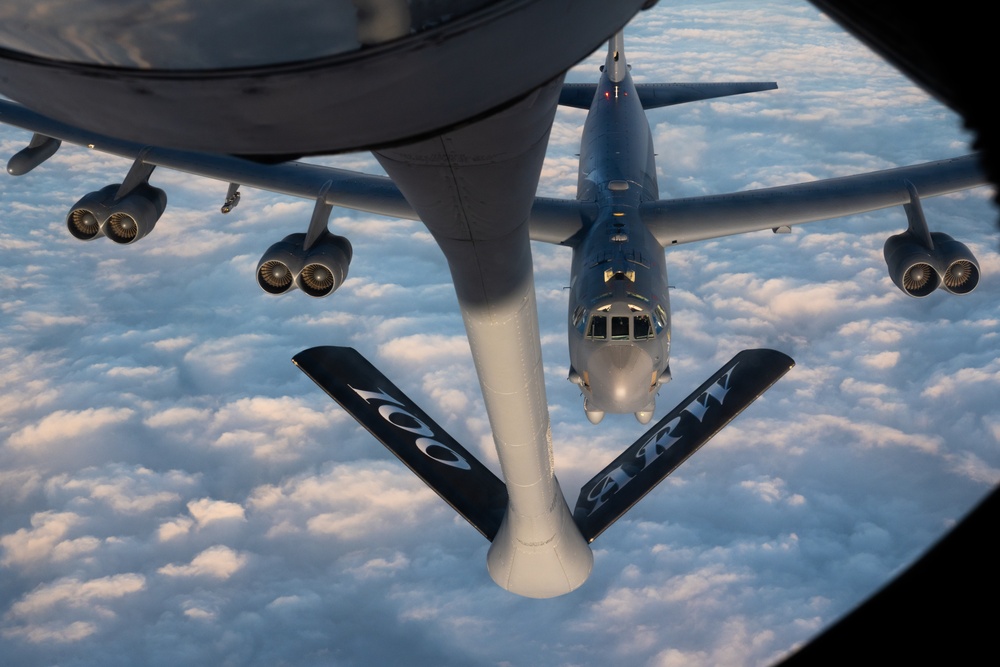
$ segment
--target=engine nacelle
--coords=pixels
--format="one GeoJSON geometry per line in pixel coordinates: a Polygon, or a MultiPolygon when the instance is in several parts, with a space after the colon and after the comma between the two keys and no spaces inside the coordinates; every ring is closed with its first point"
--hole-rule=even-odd
{"type": "Polygon", "coordinates": [[[935,250],[940,259],[940,265],[942,273],[942,284],[947,291],[953,294],[963,295],[971,292],[977,287],[980,279],[980,270],[978,262],[967,246],[944,233],[932,232],[931,236],[935,246],[935,250]]]}
{"type": "Polygon", "coordinates": [[[295,281],[304,264],[304,252],[302,248],[305,234],[299,233],[289,235],[269,248],[260,259],[256,271],[256,278],[259,285],[263,290],[271,294],[282,294],[296,287],[295,281]]]}
{"type": "Polygon", "coordinates": [[[67,216],[67,227],[72,235],[81,240],[92,240],[102,235],[119,244],[133,243],[147,235],[154,227],[165,209],[167,200],[165,191],[143,182],[121,199],[114,199],[121,185],[109,185],[98,191],[87,194],[74,205],[67,216]]]}
{"type": "Polygon", "coordinates": [[[327,296],[337,290],[347,278],[350,262],[354,251],[348,239],[326,232],[313,246],[308,252],[305,265],[297,279],[298,287],[308,295],[315,297],[327,296]]]}
{"type": "Polygon", "coordinates": [[[937,261],[933,252],[920,243],[914,235],[908,231],[889,237],[884,245],[883,252],[890,277],[895,285],[906,294],[913,297],[924,297],[936,290],[941,285],[941,278],[935,267],[937,261]]]}
{"type": "Polygon", "coordinates": [[[917,297],[927,296],[942,285],[952,294],[968,294],[978,285],[980,274],[978,262],[966,246],[944,233],[934,232],[930,234],[933,244],[933,249],[926,248],[913,233],[908,231],[890,237],[884,244],[884,255],[890,277],[899,289],[910,296],[917,297]]]}
{"type": "Polygon", "coordinates": [[[108,185],[100,190],[86,195],[79,200],[71,209],[67,216],[67,228],[74,237],[78,239],[88,241],[103,235],[103,224],[111,215],[108,203],[112,201],[119,186],[115,185],[108,185]]]}
{"type": "Polygon", "coordinates": [[[352,254],[352,246],[346,238],[325,232],[308,251],[303,250],[306,234],[300,233],[288,235],[281,241],[271,246],[264,254],[258,264],[256,274],[257,282],[264,291],[273,294],[280,294],[297,287],[309,296],[322,297],[331,294],[342,285],[347,276],[352,254]]]}

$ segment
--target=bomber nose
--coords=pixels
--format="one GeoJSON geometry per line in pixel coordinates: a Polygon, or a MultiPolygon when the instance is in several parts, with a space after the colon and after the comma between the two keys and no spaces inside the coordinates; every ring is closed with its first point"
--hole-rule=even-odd
{"type": "Polygon", "coordinates": [[[652,357],[638,345],[606,345],[592,355],[589,361],[589,372],[591,397],[588,402],[593,408],[614,413],[623,413],[636,412],[645,408],[650,402],[649,393],[653,369],[652,357]]]}

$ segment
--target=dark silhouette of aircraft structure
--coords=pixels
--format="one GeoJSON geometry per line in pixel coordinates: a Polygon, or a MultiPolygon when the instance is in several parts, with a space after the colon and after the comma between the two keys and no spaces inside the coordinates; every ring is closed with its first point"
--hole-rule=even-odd
{"type": "MultiPolygon", "coordinates": [[[[790,369],[793,360],[774,350],[740,352],[585,485],[572,512],[554,475],[529,242],[535,240],[573,247],[568,330],[572,380],[580,387],[587,417],[596,424],[606,412],[633,413],[642,424],[651,421],[658,387],[669,380],[670,321],[664,247],[753,231],[785,232],[797,224],[898,205],[905,208],[909,229],[886,240],[885,256],[891,280],[906,294],[920,298],[941,287],[954,294],[970,293],[979,282],[979,264],[965,245],[927,227],[920,199],[983,184],[975,155],[855,176],[754,191],[661,201],[645,109],[774,88],[775,83],[633,84],[620,31],[612,37],[597,85],[563,84],[561,74],[533,80],[527,89],[431,126],[411,125],[357,137],[339,127],[310,144],[299,123],[282,121],[266,139],[253,140],[282,86],[254,93],[273,100],[252,110],[220,139],[176,130],[198,124],[182,114],[175,128],[161,131],[162,145],[150,146],[140,125],[89,113],[76,126],[68,110],[27,82],[51,62],[52,52],[0,62],[10,94],[28,105],[0,102],[0,121],[33,131],[29,145],[10,159],[7,172],[19,176],[38,166],[66,141],[135,159],[123,182],[86,195],[68,212],[67,228],[78,239],[134,243],[150,233],[166,206],[166,194],[148,182],[156,166],[177,169],[230,182],[223,213],[238,205],[240,186],[259,187],[316,201],[307,232],[289,235],[269,248],[258,263],[257,283],[275,295],[297,289],[314,298],[332,294],[345,280],[353,251],[348,240],[328,231],[331,209],[340,206],[423,221],[441,248],[451,271],[504,476],[501,481],[358,353],[348,348],[319,347],[296,354],[293,361],[492,542],[488,557],[489,574],[503,588],[529,597],[549,597],[573,591],[588,578],[594,560],[588,544],[790,369]],[[534,197],[549,130],[557,104],[590,108],[582,142],[577,199],[570,201],[534,197]],[[370,146],[389,178],[285,161],[288,156],[355,147],[353,140],[370,146]]],[[[140,87],[155,99],[182,100],[184,85],[203,81],[207,72],[185,78],[173,70],[129,67],[114,59],[59,68],[53,76],[70,91],[108,87],[109,100],[129,101],[140,87]],[[119,76],[96,80],[111,67],[119,76]]],[[[269,67],[237,60],[235,67],[210,70],[222,89],[233,91],[231,75],[262,67],[261,80],[299,73],[302,62],[269,67]]],[[[386,55],[409,39],[398,37],[341,54],[321,55],[320,60],[386,55]]],[[[462,17],[421,29],[454,40],[462,17]]],[[[540,1],[495,3],[511,9],[553,5],[540,1]]],[[[503,23],[496,15],[483,25],[503,23]]]]}
{"type": "Polygon", "coordinates": [[[103,135],[153,146],[251,156],[273,162],[297,156],[364,149],[428,137],[506,107],[558,77],[594,50],[652,0],[507,0],[297,0],[291,5],[233,0],[175,0],[169,3],[122,3],[117,0],[43,1],[6,3],[0,24],[0,93],[46,116],[103,135]]]}

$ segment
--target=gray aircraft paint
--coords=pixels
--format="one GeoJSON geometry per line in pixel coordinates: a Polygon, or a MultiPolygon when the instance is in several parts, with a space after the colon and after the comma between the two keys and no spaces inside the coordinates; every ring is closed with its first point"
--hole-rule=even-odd
{"type": "Polygon", "coordinates": [[[550,421],[545,389],[529,237],[529,216],[562,81],[561,77],[510,108],[462,129],[418,143],[376,152],[376,157],[430,230],[448,260],[509,497],[506,515],[486,559],[491,576],[503,588],[528,597],[550,597],[574,590],[588,578],[594,555],[576,527],[554,473],[550,421]]]}
{"type": "Polygon", "coordinates": [[[596,204],[597,215],[590,220],[573,252],[568,331],[571,366],[570,379],[578,383],[584,395],[588,417],[596,424],[605,412],[620,413],[634,412],[644,424],[653,414],[656,389],[668,365],[670,332],[666,269],[663,250],[638,217],[640,203],[659,199],[652,141],[650,129],[626,63],[622,33],[611,39],[605,64],[585,125],[581,145],[577,200],[596,204]],[[657,323],[652,336],[637,339],[631,325],[637,316],[657,323]],[[595,318],[604,323],[605,331],[599,337],[590,328],[595,318]],[[624,333],[612,331],[613,322],[625,325],[624,333]]]}
{"type": "MultiPolygon", "coordinates": [[[[531,597],[549,597],[573,591],[589,577],[594,555],[575,525],[554,473],[550,422],[545,392],[529,240],[529,217],[548,134],[562,84],[561,78],[510,109],[459,130],[429,140],[374,154],[431,232],[448,259],[509,496],[508,511],[486,559],[491,576],[502,588],[531,597]]],[[[593,412],[635,412],[642,422],[652,417],[654,394],[668,361],[669,323],[664,315],[655,336],[646,340],[586,340],[573,315],[579,306],[597,308],[608,305],[608,317],[655,316],[669,311],[663,250],[637,217],[639,203],[658,199],[651,133],[627,68],[621,32],[609,42],[607,60],[582,136],[578,201],[596,203],[598,214],[586,228],[584,241],[574,250],[570,312],[570,355],[575,369],[591,381],[580,383],[593,412]],[[628,273],[636,280],[618,280],[628,273]],[[614,278],[604,278],[609,267],[614,278]]]]}
{"type": "MultiPolygon", "coordinates": [[[[488,553],[487,565],[492,578],[504,589],[530,597],[550,597],[570,592],[585,582],[593,565],[593,554],[575,522],[554,473],[550,422],[545,390],[531,260],[529,228],[535,189],[562,83],[561,78],[505,111],[458,130],[425,141],[375,153],[384,169],[425,223],[446,256],[454,282],[509,497],[506,515],[488,553]]],[[[582,137],[578,198],[582,210],[596,204],[597,215],[586,225],[583,242],[574,248],[570,304],[570,355],[575,369],[591,380],[580,385],[591,406],[588,416],[610,412],[633,412],[645,424],[653,414],[655,392],[667,369],[669,346],[669,308],[663,249],[637,216],[640,203],[658,199],[651,133],[627,66],[621,32],[610,39],[606,61],[582,137]],[[580,307],[586,310],[606,307],[609,318],[645,316],[657,322],[656,334],[644,340],[614,340],[613,330],[605,341],[586,340],[574,317],[580,307]]]]}
{"type": "Polygon", "coordinates": [[[0,5],[0,91],[47,116],[98,132],[146,144],[225,154],[268,155],[281,159],[398,144],[435,134],[493,112],[558,77],[629,21],[648,0],[575,0],[455,0],[424,2],[397,0],[297,0],[291,4],[175,1],[166,3],[48,0],[33,2],[21,0],[0,5]],[[80,99],[99,99],[101,104],[80,105],[80,99]],[[510,48],[515,42],[532,48],[510,48]]]}

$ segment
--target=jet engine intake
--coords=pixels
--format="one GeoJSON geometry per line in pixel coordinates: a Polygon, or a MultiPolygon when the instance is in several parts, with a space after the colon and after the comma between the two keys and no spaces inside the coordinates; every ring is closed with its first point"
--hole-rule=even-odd
{"type": "Polygon", "coordinates": [[[322,297],[331,294],[342,285],[347,276],[352,254],[351,244],[346,238],[325,232],[308,251],[303,249],[306,234],[300,233],[288,235],[281,241],[271,246],[260,259],[256,272],[257,282],[264,291],[273,294],[281,294],[297,287],[311,297],[322,297]]]}
{"type": "Polygon", "coordinates": [[[271,294],[282,294],[296,287],[295,281],[304,264],[304,252],[301,245],[306,235],[300,233],[287,236],[282,240],[272,245],[259,260],[256,272],[257,282],[263,290],[271,294]]]}
{"type": "Polygon", "coordinates": [[[966,246],[944,233],[934,232],[930,234],[933,246],[929,248],[919,241],[917,236],[908,231],[890,237],[885,243],[883,251],[889,274],[894,284],[902,291],[912,297],[925,297],[943,285],[948,292],[955,294],[968,294],[978,285],[980,274],[978,262],[966,246]]]}
{"type": "Polygon", "coordinates": [[[931,235],[937,252],[941,258],[942,274],[942,284],[947,291],[953,294],[963,295],[972,292],[978,285],[980,278],[980,271],[978,262],[966,245],[955,240],[947,234],[932,231],[931,235]]]}
{"type": "Polygon", "coordinates": [[[167,198],[163,190],[144,183],[134,188],[130,193],[119,199],[114,198],[121,186],[116,184],[106,186],[98,191],[87,194],[72,207],[67,217],[67,228],[73,236],[81,240],[92,240],[102,235],[119,244],[130,244],[146,236],[153,228],[165,209],[167,198]]]}
{"type": "Polygon", "coordinates": [[[98,191],[89,193],[80,199],[71,209],[67,217],[67,228],[74,237],[81,240],[92,240],[103,235],[103,225],[110,216],[109,205],[118,189],[118,185],[109,185],[98,191]]]}

